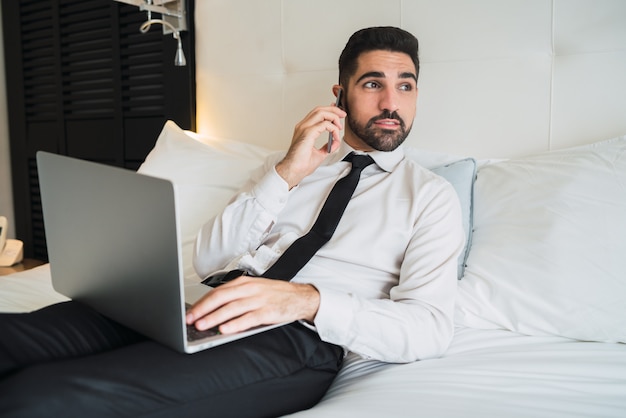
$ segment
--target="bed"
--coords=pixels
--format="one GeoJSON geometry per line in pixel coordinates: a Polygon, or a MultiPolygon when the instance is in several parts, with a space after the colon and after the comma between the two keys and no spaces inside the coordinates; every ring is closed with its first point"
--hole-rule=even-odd
{"type": "MultiPolygon", "coordinates": [[[[406,364],[385,364],[348,355],[344,366],[323,400],[312,409],[293,414],[297,417],[487,417],[626,417],[626,238],[626,135],[585,145],[509,159],[483,159],[432,152],[407,146],[406,155],[451,181],[462,204],[468,244],[460,262],[459,293],[456,314],[456,335],[447,353],[441,358],[406,364]]],[[[234,140],[217,139],[187,132],[168,122],[139,171],[144,174],[170,179],[175,185],[185,279],[190,282],[199,281],[191,266],[192,240],[201,223],[221,209],[252,169],[275,151],[234,140]]],[[[49,264],[0,278],[0,312],[25,312],[65,299],[51,287],[49,264]]]]}

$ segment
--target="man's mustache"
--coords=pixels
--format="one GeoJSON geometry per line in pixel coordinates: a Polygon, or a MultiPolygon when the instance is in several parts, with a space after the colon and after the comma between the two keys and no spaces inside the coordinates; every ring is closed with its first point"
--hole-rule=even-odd
{"type": "Polygon", "coordinates": [[[405,129],[405,124],[403,120],[398,114],[396,111],[392,112],[385,110],[379,115],[372,118],[367,124],[367,128],[369,128],[375,123],[379,120],[387,119],[394,120],[398,121],[403,129],[405,129]]]}

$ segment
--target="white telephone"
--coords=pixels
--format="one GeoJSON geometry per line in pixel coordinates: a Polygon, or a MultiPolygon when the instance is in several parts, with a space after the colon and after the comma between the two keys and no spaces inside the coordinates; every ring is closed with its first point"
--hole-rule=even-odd
{"type": "Polygon", "coordinates": [[[23,257],[23,243],[18,240],[6,238],[7,232],[7,227],[8,223],[6,217],[0,215],[0,267],[9,267],[22,261],[23,257]]]}

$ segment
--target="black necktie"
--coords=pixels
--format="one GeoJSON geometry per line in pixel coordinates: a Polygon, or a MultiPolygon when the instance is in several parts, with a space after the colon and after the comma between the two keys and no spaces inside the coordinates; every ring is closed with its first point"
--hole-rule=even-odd
{"type": "Polygon", "coordinates": [[[319,214],[317,219],[309,232],[296,240],[262,276],[263,277],[285,280],[290,280],[332,236],[359,181],[361,172],[366,167],[374,162],[370,156],[351,153],[343,160],[352,162],[352,168],[348,175],[338,180],[330,193],[319,214]]]}

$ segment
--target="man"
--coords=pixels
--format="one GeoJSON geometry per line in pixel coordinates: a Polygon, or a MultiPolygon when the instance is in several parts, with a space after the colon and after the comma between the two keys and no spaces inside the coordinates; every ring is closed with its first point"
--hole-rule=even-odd
{"type": "Polygon", "coordinates": [[[411,35],[397,28],[375,28],[357,32],[350,40],[340,59],[340,84],[333,87],[334,93],[344,90],[343,110],[335,106],[317,107],[296,126],[293,141],[286,155],[276,165],[268,164],[218,218],[206,225],[199,235],[196,250],[196,268],[203,277],[227,266],[261,275],[295,239],[308,231],[332,185],[349,170],[350,164],[341,160],[351,151],[369,153],[377,163],[364,169],[358,185],[334,236],[290,282],[247,277],[237,279],[212,292],[189,312],[188,322],[203,330],[220,324],[220,331],[228,333],[265,323],[301,320],[313,324],[324,341],[340,345],[361,355],[391,362],[406,362],[441,355],[452,337],[452,313],[456,282],[453,264],[463,244],[459,210],[452,190],[425,170],[405,158],[400,146],[410,131],[416,111],[418,69],[417,40],[411,35]],[[334,137],[331,155],[327,156],[326,145],[316,149],[315,139],[328,130],[334,137]],[[339,138],[340,118],[346,119],[343,144],[339,138]]]}
{"type": "Polygon", "coordinates": [[[401,145],[411,129],[416,109],[418,71],[417,40],[409,33],[396,28],[369,28],[353,34],[341,55],[339,84],[333,87],[333,93],[344,92],[340,106],[315,107],[296,127],[290,148],[281,159],[269,161],[218,217],[205,225],[198,235],[194,262],[199,274],[222,280],[224,271],[239,269],[232,279],[217,287],[189,310],[186,321],[202,330],[216,326],[228,334],[262,324],[289,322],[282,327],[192,355],[179,354],[146,339],[75,303],[58,304],[27,315],[0,315],[0,332],[7,343],[0,343],[0,416],[70,415],[225,416],[277,416],[312,406],[321,398],[337,373],[345,350],[360,356],[390,362],[408,362],[442,355],[452,338],[457,259],[463,244],[460,209],[453,189],[445,181],[405,158],[401,145]],[[311,228],[334,184],[351,170],[351,163],[343,158],[352,153],[370,156],[374,162],[362,169],[360,180],[332,237],[296,272],[291,282],[269,273],[285,251],[311,228]],[[333,137],[331,149],[314,146],[317,138],[328,131],[333,137]],[[342,117],[346,119],[344,139],[339,136],[342,117]],[[31,329],[28,333],[19,331],[24,324],[31,329]]]}

